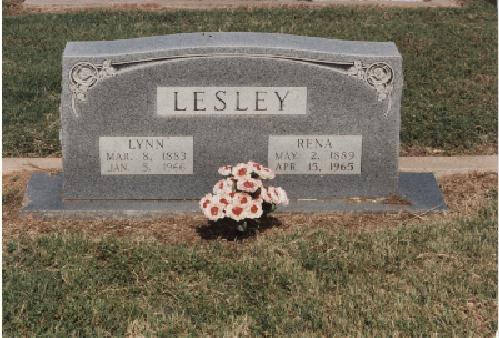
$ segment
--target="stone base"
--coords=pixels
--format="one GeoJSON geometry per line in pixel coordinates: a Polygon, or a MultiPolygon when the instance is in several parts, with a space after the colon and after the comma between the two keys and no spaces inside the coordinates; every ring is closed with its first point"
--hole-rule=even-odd
{"type": "MultiPolygon", "coordinates": [[[[197,200],[67,200],[62,200],[63,174],[34,173],[29,181],[21,213],[25,215],[33,215],[45,217],[136,217],[166,216],[174,214],[191,214],[200,212],[197,200]]],[[[448,209],[432,173],[400,173],[399,184],[399,190],[397,198],[374,198],[370,199],[364,198],[305,200],[290,200],[289,206],[279,208],[277,213],[312,213],[357,212],[397,212],[401,211],[416,212],[441,211],[448,209]]]]}

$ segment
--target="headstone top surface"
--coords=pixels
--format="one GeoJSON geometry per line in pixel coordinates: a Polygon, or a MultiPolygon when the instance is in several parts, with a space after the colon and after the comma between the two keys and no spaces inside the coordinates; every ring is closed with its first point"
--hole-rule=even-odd
{"type": "Polygon", "coordinates": [[[293,198],[318,198],[364,196],[386,196],[397,191],[400,113],[403,79],[402,58],[393,42],[348,41],[271,33],[186,33],[124,40],[68,43],[64,54],[61,105],[61,138],[64,162],[64,199],[195,199],[212,189],[212,183],[221,178],[216,174],[219,166],[253,160],[270,166],[279,176],[271,183],[284,187],[293,198]]]}
{"type": "Polygon", "coordinates": [[[286,34],[272,33],[234,32],[227,33],[209,32],[201,33],[188,33],[110,41],[68,42],[64,52],[63,58],[118,56],[130,54],[144,54],[169,51],[174,52],[190,52],[194,50],[205,53],[212,49],[216,50],[220,49],[225,50],[259,50],[263,52],[271,50],[306,52],[330,55],[356,55],[366,57],[379,57],[384,58],[389,57],[402,58],[394,42],[364,42],[301,36],[286,34]]]}

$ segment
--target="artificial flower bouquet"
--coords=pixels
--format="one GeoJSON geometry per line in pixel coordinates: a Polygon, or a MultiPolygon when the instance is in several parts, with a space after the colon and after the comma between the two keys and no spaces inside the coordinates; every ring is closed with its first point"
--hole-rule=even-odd
{"type": "Polygon", "coordinates": [[[286,205],[289,203],[285,190],[279,187],[264,187],[262,181],[268,179],[273,179],[275,175],[272,170],[256,162],[250,161],[247,163],[240,163],[235,166],[230,165],[226,165],[218,169],[218,173],[227,177],[218,181],[213,188],[213,194],[209,193],[200,200],[200,207],[205,216],[211,221],[215,221],[227,218],[236,222],[238,231],[245,231],[250,220],[258,222],[262,217],[266,217],[270,212],[274,211],[279,204],[286,205]]]}

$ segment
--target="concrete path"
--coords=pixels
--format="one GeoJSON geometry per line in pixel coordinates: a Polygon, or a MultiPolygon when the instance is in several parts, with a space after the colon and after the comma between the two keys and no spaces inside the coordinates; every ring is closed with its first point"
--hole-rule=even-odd
{"type": "MultiPolygon", "coordinates": [[[[403,172],[432,172],[438,176],[449,174],[464,173],[475,171],[482,172],[498,172],[498,155],[481,155],[479,156],[434,157],[403,157],[399,158],[399,169],[403,172]]],[[[8,174],[16,171],[27,170],[35,170],[62,169],[62,160],[59,158],[2,158],[2,174],[8,174]]]]}
{"type": "Polygon", "coordinates": [[[84,10],[100,8],[101,9],[141,9],[150,10],[201,9],[234,8],[302,8],[327,7],[341,5],[371,5],[389,7],[461,7],[456,0],[312,0],[308,1],[300,0],[25,0],[22,6],[24,10],[40,12],[58,12],[84,10]]]}
{"type": "Polygon", "coordinates": [[[403,172],[432,172],[437,176],[445,175],[449,174],[466,173],[475,171],[480,172],[498,172],[498,155],[480,155],[478,156],[466,156],[444,157],[399,157],[399,169],[403,172]]]}
{"type": "Polygon", "coordinates": [[[43,170],[58,169],[62,170],[62,158],[2,158],[2,174],[8,174],[16,171],[29,170],[43,170]]]}

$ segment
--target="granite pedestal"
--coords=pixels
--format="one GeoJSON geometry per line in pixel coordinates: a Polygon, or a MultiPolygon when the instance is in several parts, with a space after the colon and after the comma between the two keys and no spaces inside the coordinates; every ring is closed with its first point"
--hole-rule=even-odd
{"type": "MultiPolygon", "coordinates": [[[[115,218],[130,217],[158,217],[179,214],[195,214],[200,212],[197,200],[88,200],[75,200],[63,199],[63,174],[34,173],[28,185],[22,213],[50,218],[79,217],[111,217],[115,218]]],[[[373,213],[406,211],[415,213],[422,212],[439,212],[447,209],[433,174],[429,173],[400,173],[397,196],[400,200],[390,203],[391,199],[375,198],[354,199],[348,198],[313,199],[291,199],[289,206],[279,208],[277,212],[282,214],[293,213],[304,213],[369,212],[373,213]]]]}

